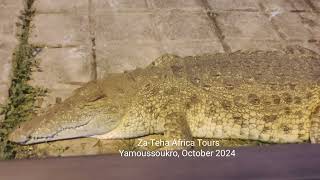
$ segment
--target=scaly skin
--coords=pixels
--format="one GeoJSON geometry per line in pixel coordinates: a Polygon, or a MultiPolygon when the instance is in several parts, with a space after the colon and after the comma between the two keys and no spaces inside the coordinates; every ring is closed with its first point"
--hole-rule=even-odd
{"type": "Polygon", "coordinates": [[[10,140],[21,144],[30,144],[56,140],[91,136],[102,139],[134,138],[151,134],[163,133],[169,139],[177,138],[181,139],[202,138],[235,138],[256,140],[279,143],[290,143],[307,141],[310,139],[312,143],[320,143],[320,59],[317,54],[302,48],[290,48],[283,51],[271,51],[239,52],[228,54],[217,54],[182,58],[170,55],[166,55],[159,58],[146,68],[119,74],[112,74],[105,79],[89,83],[75,92],[72,96],[62,103],[57,105],[42,115],[20,125],[10,135],[10,140]]]}

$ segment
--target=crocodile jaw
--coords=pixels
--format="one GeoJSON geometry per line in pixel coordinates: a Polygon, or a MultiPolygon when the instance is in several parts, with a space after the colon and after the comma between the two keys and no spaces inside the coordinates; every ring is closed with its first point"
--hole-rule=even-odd
{"type": "Polygon", "coordinates": [[[69,126],[64,128],[50,129],[44,130],[42,128],[40,132],[37,128],[27,131],[23,130],[25,128],[16,128],[13,132],[9,134],[9,140],[16,143],[20,144],[25,145],[40,143],[59,140],[70,139],[85,137],[91,137],[91,136],[103,134],[107,132],[112,131],[118,122],[111,120],[103,122],[95,121],[89,121],[82,124],[78,124],[77,126],[69,126]]]}
{"type": "Polygon", "coordinates": [[[17,128],[19,129],[17,129],[13,132],[9,134],[8,139],[9,141],[21,144],[28,144],[26,143],[30,140],[29,139],[28,137],[30,136],[29,133],[21,133],[21,129],[17,128]]]}
{"type": "Polygon", "coordinates": [[[79,138],[84,137],[90,137],[96,135],[104,134],[109,132],[116,128],[121,120],[121,112],[117,111],[117,112],[112,111],[109,105],[103,101],[94,102],[88,103],[85,106],[71,107],[59,113],[53,113],[49,111],[48,113],[41,116],[36,117],[29,121],[23,123],[18,126],[14,131],[9,134],[9,141],[10,141],[24,145],[60,140],[67,139],[79,138]]]}

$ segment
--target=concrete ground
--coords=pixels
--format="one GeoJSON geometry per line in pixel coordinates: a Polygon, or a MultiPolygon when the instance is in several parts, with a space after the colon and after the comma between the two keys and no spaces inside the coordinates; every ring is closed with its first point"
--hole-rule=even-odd
{"type": "Polygon", "coordinates": [[[34,5],[37,11],[33,21],[34,27],[30,40],[31,43],[44,48],[39,55],[41,72],[34,72],[33,77],[33,83],[50,89],[49,96],[45,102],[52,104],[59,97],[63,99],[69,96],[71,92],[83,83],[97,78],[101,78],[111,72],[119,72],[145,66],[159,56],[165,53],[171,53],[184,56],[208,53],[236,51],[242,49],[276,49],[291,44],[297,44],[311,49],[320,53],[320,4],[318,0],[245,0],[241,1],[229,0],[136,0],[37,0],[34,5]]]}
{"type": "MultiPolygon", "coordinates": [[[[0,0],[0,113],[1,111],[1,106],[5,105],[9,95],[8,90],[11,84],[12,56],[14,49],[18,42],[16,36],[17,31],[16,22],[18,22],[18,17],[20,14],[20,12],[23,8],[23,4],[22,0],[14,0],[16,1],[8,0],[0,0]]],[[[3,119],[3,116],[0,114],[0,123],[3,119]]]]}
{"type": "MultiPolygon", "coordinates": [[[[37,10],[32,21],[33,28],[29,40],[32,45],[42,48],[41,52],[36,57],[39,61],[40,70],[33,72],[30,84],[49,89],[48,96],[41,101],[40,105],[43,109],[71,95],[72,91],[88,81],[103,77],[112,72],[120,72],[146,66],[156,58],[165,53],[171,53],[183,56],[220,52],[230,52],[248,49],[273,50],[290,45],[299,45],[320,53],[320,0],[314,0],[178,0],[49,0],[36,0],[33,6],[37,10]]],[[[10,77],[12,54],[17,42],[15,35],[17,31],[16,24],[20,11],[23,7],[23,0],[0,0],[0,104],[5,104],[8,97],[8,90],[11,81],[10,77]]]]}

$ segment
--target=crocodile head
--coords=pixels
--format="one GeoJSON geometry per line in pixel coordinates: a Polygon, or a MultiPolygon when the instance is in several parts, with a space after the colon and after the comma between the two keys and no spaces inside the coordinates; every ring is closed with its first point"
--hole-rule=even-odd
{"type": "Polygon", "coordinates": [[[116,94],[112,94],[111,97],[99,91],[97,86],[92,84],[82,88],[72,96],[61,103],[56,105],[43,114],[23,123],[19,124],[18,127],[9,134],[9,140],[21,144],[32,144],[59,140],[93,136],[103,134],[112,131],[120,122],[124,111],[123,104],[120,103],[121,99],[116,94]],[[115,100],[114,98],[118,98],[120,100],[115,100]]]}

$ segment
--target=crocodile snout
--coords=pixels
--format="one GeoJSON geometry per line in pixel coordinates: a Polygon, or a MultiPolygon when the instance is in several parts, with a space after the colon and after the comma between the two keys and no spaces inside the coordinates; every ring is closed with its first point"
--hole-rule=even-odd
{"type": "Polygon", "coordinates": [[[25,144],[28,140],[29,142],[29,136],[25,134],[22,134],[18,132],[20,130],[18,129],[15,130],[9,134],[8,139],[9,141],[21,144],[25,144]]]}

